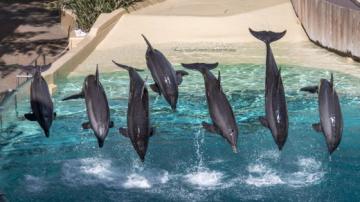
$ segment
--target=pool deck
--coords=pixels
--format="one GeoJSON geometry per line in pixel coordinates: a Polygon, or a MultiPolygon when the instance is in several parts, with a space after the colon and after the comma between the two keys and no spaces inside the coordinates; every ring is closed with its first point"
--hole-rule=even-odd
{"type": "Polygon", "coordinates": [[[287,30],[286,36],[280,41],[273,44],[274,52],[279,63],[296,65],[314,68],[321,68],[348,73],[360,78],[360,64],[355,62],[348,58],[340,57],[314,45],[309,40],[296,16],[292,6],[290,0],[269,0],[261,3],[251,0],[226,0],[222,1],[190,0],[168,0],[122,16],[109,33],[94,50],[69,76],[83,75],[94,72],[96,64],[99,64],[101,72],[119,71],[111,62],[112,58],[119,62],[139,67],[145,69],[145,55],[146,47],[140,34],[145,34],[153,45],[160,50],[176,65],[182,62],[212,62],[217,61],[221,63],[264,63],[265,57],[265,51],[264,44],[250,35],[247,28],[251,27],[256,30],[269,30],[278,31],[287,30]]]}

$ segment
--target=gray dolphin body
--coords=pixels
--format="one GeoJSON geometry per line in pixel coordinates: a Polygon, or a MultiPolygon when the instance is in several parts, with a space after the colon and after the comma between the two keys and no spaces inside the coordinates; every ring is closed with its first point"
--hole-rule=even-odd
{"type": "Polygon", "coordinates": [[[281,151],[287,139],[288,133],[288,115],[284,89],[281,76],[281,72],[278,68],[271,49],[270,43],[280,39],[285,35],[286,31],[279,33],[272,32],[268,31],[263,31],[257,32],[250,29],[250,33],[256,38],[262,41],[266,44],[267,51],[266,58],[266,70],[265,93],[265,117],[258,117],[262,125],[270,129],[275,142],[281,151]]]}
{"type": "Polygon", "coordinates": [[[320,123],[313,124],[313,128],[318,132],[322,132],[325,137],[329,153],[332,154],[341,142],[342,135],[343,129],[343,121],[341,109],[339,99],[333,84],[333,75],[331,74],[330,82],[325,79],[321,79],[319,86],[306,87],[301,89],[301,91],[307,91],[313,93],[318,92],[318,102],[320,119],[320,123]]]}
{"type": "Polygon", "coordinates": [[[116,65],[128,71],[130,79],[129,98],[128,104],[127,119],[127,128],[120,128],[119,130],[122,135],[126,137],[129,137],[131,141],[134,148],[142,161],[144,161],[146,153],[148,146],[149,138],[154,134],[154,129],[150,127],[149,106],[149,100],[148,91],[145,82],[136,71],[141,71],[126,65],[120,64],[113,61],[116,65]]]}
{"type": "Polygon", "coordinates": [[[228,100],[222,90],[221,84],[220,71],[218,79],[208,70],[215,69],[218,65],[218,63],[213,64],[195,63],[193,64],[183,64],[181,65],[188,69],[197,70],[201,72],[204,78],[205,85],[206,95],[210,116],[214,124],[211,124],[204,122],[202,124],[205,129],[213,133],[218,133],[224,137],[228,141],[232,147],[233,150],[236,154],[237,150],[238,129],[233,111],[231,106],[228,100]]]}
{"type": "Polygon", "coordinates": [[[80,93],[72,95],[63,99],[63,101],[73,99],[84,98],[86,106],[87,114],[90,122],[83,123],[82,126],[85,129],[92,129],[98,141],[99,147],[103,147],[105,139],[107,136],[109,129],[114,124],[110,120],[110,112],[107,97],[103,88],[102,84],[100,82],[99,77],[98,66],[95,75],[89,75],[85,78],[82,90],[80,93]]]}
{"type": "Polygon", "coordinates": [[[175,71],[172,65],[162,53],[156,49],[154,49],[150,43],[144,35],[142,35],[144,39],[148,46],[146,54],[146,58],[147,66],[150,71],[152,76],[155,84],[149,85],[153,91],[163,95],[166,100],[170,105],[173,110],[177,109],[176,108],[178,97],[178,87],[182,82],[182,77],[189,74],[185,71],[175,71]]]}
{"type": "Polygon", "coordinates": [[[30,101],[32,113],[28,113],[23,116],[28,120],[33,121],[37,121],[41,127],[44,131],[46,137],[50,137],[50,128],[52,124],[53,120],[56,115],[53,108],[53,104],[47,83],[41,75],[40,67],[38,68],[34,75],[30,88],[30,101]]]}

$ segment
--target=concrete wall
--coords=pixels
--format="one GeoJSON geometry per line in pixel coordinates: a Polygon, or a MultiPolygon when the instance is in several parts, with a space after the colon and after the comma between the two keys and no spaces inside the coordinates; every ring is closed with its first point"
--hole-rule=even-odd
{"type": "MultiPolygon", "coordinates": [[[[360,10],[348,7],[343,7],[325,0],[291,0],[296,13],[304,28],[310,40],[323,47],[324,47],[341,55],[348,56],[360,61],[360,10]]],[[[342,0],[346,2],[351,0],[342,0]]]]}
{"type": "MultiPolygon", "coordinates": [[[[127,13],[164,1],[165,0],[146,0],[135,4],[127,10],[123,9],[118,9],[110,13],[105,13],[100,15],[85,38],[80,41],[76,46],[70,50],[64,55],[57,60],[52,64],[51,68],[42,74],[47,81],[51,90],[55,90],[56,86],[54,81],[60,76],[66,76],[75,68],[85,60],[96,47],[105,37],[113,27],[117,21],[121,18],[121,16],[127,13]]],[[[64,23],[64,26],[67,27],[73,23],[70,15],[69,23],[64,23]]]]}

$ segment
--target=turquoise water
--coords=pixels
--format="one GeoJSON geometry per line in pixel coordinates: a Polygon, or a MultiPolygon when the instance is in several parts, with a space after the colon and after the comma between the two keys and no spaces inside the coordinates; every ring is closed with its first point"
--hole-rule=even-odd
{"type": "MultiPolygon", "coordinates": [[[[298,67],[281,65],[289,112],[289,135],[283,151],[279,152],[268,129],[261,126],[256,117],[264,115],[264,66],[244,64],[242,65],[220,66],[214,73],[221,69],[223,90],[227,95],[234,110],[240,131],[238,142],[239,154],[232,153],[231,148],[225,140],[219,136],[205,132],[201,126],[201,121],[210,121],[205,100],[203,79],[200,73],[191,71],[181,86],[177,113],[172,113],[164,99],[151,92],[150,96],[152,124],[156,127],[156,134],[151,138],[145,163],[141,163],[129,140],[119,134],[117,128],[126,125],[126,118],[128,91],[128,74],[124,72],[101,74],[101,80],[109,99],[112,119],[116,127],[111,129],[105,143],[104,148],[99,149],[95,138],[91,131],[81,130],[81,123],[87,121],[83,99],[65,102],[59,101],[65,96],[76,92],[81,88],[84,77],[64,79],[58,82],[58,90],[54,96],[55,109],[58,115],[51,129],[51,137],[46,139],[37,123],[25,121],[20,116],[30,110],[28,96],[20,94],[16,111],[13,102],[9,103],[7,109],[3,114],[3,128],[0,138],[0,191],[5,193],[10,201],[188,201],[210,201],[251,200],[270,201],[360,201],[360,79],[334,72],[336,88],[340,96],[345,125],[342,142],[330,159],[323,136],[313,131],[310,125],[318,121],[317,96],[297,91],[302,86],[317,84],[320,78],[330,78],[330,72],[322,70],[314,70],[298,67]]],[[[151,74],[146,71],[140,74],[144,77],[151,74]]]]}

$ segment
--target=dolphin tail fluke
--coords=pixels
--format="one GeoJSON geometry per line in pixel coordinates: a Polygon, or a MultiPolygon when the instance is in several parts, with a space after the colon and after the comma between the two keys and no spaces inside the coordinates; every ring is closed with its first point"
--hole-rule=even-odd
{"type": "Polygon", "coordinates": [[[263,31],[255,31],[250,28],[249,29],[250,33],[256,38],[262,41],[267,44],[269,44],[280,39],[286,34],[286,30],[282,32],[263,31]]]}
{"type": "Polygon", "coordinates": [[[64,101],[74,99],[84,98],[84,94],[85,93],[81,92],[64,98],[61,100],[64,101]]]}
{"type": "Polygon", "coordinates": [[[115,65],[128,71],[134,70],[137,71],[143,71],[145,70],[135,68],[133,67],[118,63],[113,60],[112,61],[115,65]]]}
{"type": "Polygon", "coordinates": [[[299,90],[302,91],[303,91],[311,93],[318,93],[318,86],[306,86],[308,87],[304,87],[299,90]]]}
{"type": "Polygon", "coordinates": [[[220,63],[209,63],[211,64],[203,63],[195,63],[187,64],[181,63],[182,66],[187,69],[193,70],[197,70],[201,72],[202,73],[204,73],[209,70],[215,69],[218,65],[220,63]]]}
{"type": "Polygon", "coordinates": [[[154,50],[151,44],[145,36],[145,35],[142,34],[142,36],[147,44],[149,49],[152,51],[154,51],[154,50]]]}

